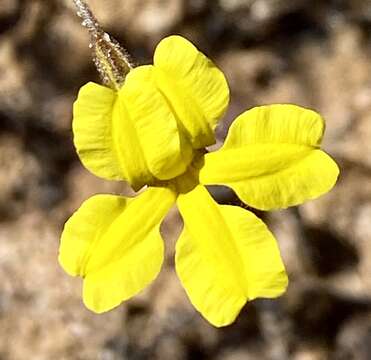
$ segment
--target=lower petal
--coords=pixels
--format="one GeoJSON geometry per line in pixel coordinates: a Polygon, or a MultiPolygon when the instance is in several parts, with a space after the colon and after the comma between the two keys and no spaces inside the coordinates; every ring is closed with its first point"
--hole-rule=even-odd
{"type": "Polygon", "coordinates": [[[198,186],[189,193],[179,195],[177,205],[183,217],[185,225],[176,247],[176,269],[179,277],[191,301],[198,311],[211,323],[216,326],[223,326],[231,324],[247,301],[260,297],[270,298],[279,296],[285,291],[287,284],[287,277],[285,271],[275,239],[264,223],[252,213],[239,207],[219,205],[213,200],[204,187],[198,186]]]}
{"type": "Polygon", "coordinates": [[[164,248],[159,229],[163,218],[175,201],[175,193],[166,188],[151,188],[134,198],[128,198],[110,195],[98,195],[87,200],[75,214],[67,221],[62,235],[59,258],[62,267],[70,274],[84,276],[83,298],[87,307],[95,312],[99,313],[112,309],[123,301],[133,296],[144,288],[157,276],[163,261],[164,248]]]}
{"type": "Polygon", "coordinates": [[[158,225],[144,238],[134,246],[126,250],[124,254],[118,259],[113,261],[93,272],[88,272],[84,279],[83,288],[83,300],[86,307],[97,313],[101,313],[110,310],[138,293],[153,281],[157,276],[161,269],[164,256],[164,246],[158,225]]]}

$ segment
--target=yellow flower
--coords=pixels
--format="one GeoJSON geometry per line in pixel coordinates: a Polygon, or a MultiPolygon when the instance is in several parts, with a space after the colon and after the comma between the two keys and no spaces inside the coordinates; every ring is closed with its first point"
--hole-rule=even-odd
{"type": "Polygon", "coordinates": [[[285,208],[315,198],[329,191],[335,184],[339,171],[335,162],[319,148],[325,127],[323,119],[315,112],[293,105],[273,105],[254,108],[240,115],[233,123],[223,147],[209,154],[202,148],[214,142],[214,130],[218,120],[225,112],[229,99],[229,90],[223,74],[187,40],[178,36],[172,36],[163,40],[156,49],[153,66],[140,66],[129,73],[122,88],[117,92],[91,82],[83,87],[75,104],[73,127],[76,147],[82,161],[93,173],[108,179],[127,179],[135,189],[148,185],[146,190],[134,198],[110,195],[97,195],[87,200],[67,222],[62,235],[59,259],[62,266],[70,275],[84,277],[83,300],[88,308],[99,313],[110,310],[146,287],[159,273],[163,261],[164,247],[159,228],[170,207],[176,204],[184,221],[184,228],[176,246],[176,271],[193,305],[214,326],[224,326],[232,323],[246,302],[259,297],[273,298],[282,294],[286,289],[288,280],[275,239],[264,223],[251,212],[240,207],[216,204],[204,185],[223,185],[231,187],[245,204],[263,210],[285,208]]]}
{"type": "Polygon", "coordinates": [[[82,87],[75,105],[73,126],[76,148],[84,165],[95,174],[106,179],[128,180],[136,191],[146,184],[151,184],[158,179],[163,180],[172,179],[186,170],[193,157],[193,149],[203,148],[215,142],[214,132],[217,122],[226,110],[229,100],[229,89],[223,73],[219,70],[187,40],[178,36],[171,36],[160,42],[154,56],[154,65],[140,66],[130,71],[123,86],[118,92],[94,83],[89,83],[82,87]]]}

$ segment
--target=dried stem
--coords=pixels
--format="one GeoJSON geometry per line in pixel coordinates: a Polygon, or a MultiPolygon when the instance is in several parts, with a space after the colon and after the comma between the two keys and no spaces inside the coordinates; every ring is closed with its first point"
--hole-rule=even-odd
{"type": "Polygon", "coordinates": [[[85,1],[79,0],[73,0],[74,3],[77,9],[77,15],[83,20],[82,25],[87,28],[91,36],[91,43],[89,46],[93,49],[94,55],[94,62],[102,78],[102,81],[108,86],[118,91],[123,84],[128,73],[133,67],[130,57],[126,50],[114,39],[102,29],[91,10],[85,1]]]}

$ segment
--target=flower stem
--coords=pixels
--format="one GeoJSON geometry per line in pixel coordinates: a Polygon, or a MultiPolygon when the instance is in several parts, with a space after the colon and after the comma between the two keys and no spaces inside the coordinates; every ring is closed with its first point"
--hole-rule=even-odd
{"type": "Polygon", "coordinates": [[[119,90],[123,84],[126,76],[134,66],[127,51],[113,38],[103,30],[86,2],[81,0],[73,0],[74,3],[77,9],[77,14],[82,20],[82,25],[87,28],[91,36],[91,44],[88,46],[93,49],[94,57],[94,63],[102,78],[103,83],[115,90],[119,90]]]}

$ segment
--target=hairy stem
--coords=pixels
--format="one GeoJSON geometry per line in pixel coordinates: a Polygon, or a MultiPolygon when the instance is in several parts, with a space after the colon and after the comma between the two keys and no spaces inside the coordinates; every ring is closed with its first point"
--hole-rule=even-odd
{"type": "Polygon", "coordinates": [[[119,43],[102,29],[90,8],[85,1],[79,0],[73,0],[74,3],[77,9],[77,14],[82,20],[82,25],[87,28],[91,36],[91,42],[90,47],[92,48],[94,55],[94,63],[102,78],[103,83],[115,90],[119,90],[123,84],[126,76],[133,67],[132,62],[128,53],[119,43]]]}
{"type": "Polygon", "coordinates": [[[90,33],[92,37],[96,37],[101,34],[103,33],[103,31],[99,24],[97,20],[88,6],[85,1],[79,0],[73,0],[74,3],[77,9],[77,15],[83,20],[82,25],[87,28],[90,33]]]}

